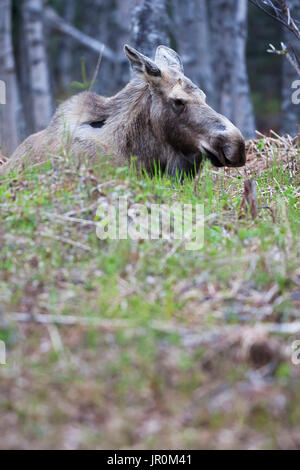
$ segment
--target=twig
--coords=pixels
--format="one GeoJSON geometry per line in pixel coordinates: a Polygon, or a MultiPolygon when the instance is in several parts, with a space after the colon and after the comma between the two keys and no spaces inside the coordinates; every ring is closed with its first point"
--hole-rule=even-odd
{"type": "Polygon", "coordinates": [[[269,53],[278,55],[285,56],[291,65],[296,71],[299,76],[300,76],[300,64],[295,52],[293,51],[291,52],[286,45],[282,42],[281,45],[281,50],[276,49],[272,44],[268,45],[271,47],[266,51],[269,53]]]}
{"type": "Polygon", "coordinates": [[[57,327],[54,323],[49,323],[47,326],[47,327],[52,345],[55,352],[59,353],[60,352],[63,350],[63,345],[59,331],[57,327]]]}
{"type": "Polygon", "coordinates": [[[69,244],[77,248],[90,252],[92,251],[90,247],[79,242],[76,242],[68,238],[63,237],[59,236],[55,236],[47,232],[42,232],[41,235],[43,237],[49,238],[69,244]]]}
{"type": "Polygon", "coordinates": [[[82,219],[66,215],[62,215],[55,213],[54,214],[46,213],[46,217],[50,220],[52,220],[56,222],[59,222],[59,220],[72,223],[77,223],[84,226],[96,226],[98,225],[97,222],[89,220],[82,219]]]}
{"type": "MultiPolygon", "coordinates": [[[[34,314],[28,313],[23,313],[13,312],[15,313],[4,314],[6,320],[10,320],[22,323],[35,323],[45,325],[54,324],[64,326],[95,326],[109,331],[121,328],[137,329],[136,323],[123,319],[102,319],[98,317],[81,317],[66,315],[34,314]]],[[[185,328],[170,322],[151,321],[147,327],[152,329],[169,333],[176,333],[184,335],[190,335],[193,339],[201,341],[209,336],[215,337],[232,332],[238,332],[244,329],[248,330],[252,327],[246,326],[239,326],[227,325],[223,327],[214,328],[214,332],[204,332],[203,334],[195,333],[193,330],[185,328]]],[[[300,334],[300,321],[286,323],[260,323],[253,326],[253,330],[257,329],[266,333],[287,334],[300,334]]]]}
{"type": "Polygon", "coordinates": [[[118,62],[119,60],[117,56],[111,49],[101,42],[95,39],[90,37],[73,26],[67,23],[64,19],[59,16],[53,8],[47,7],[44,14],[46,22],[49,27],[61,33],[71,37],[87,47],[97,52],[103,49],[103,57],[104,57],[114,62],[118,62]]]}
{"type": "Polygon", "coordinates": [[[66,213],[64,217],[67,217],[68,220],[75,215],[77,215],[84,212],[89,212],[93,210],[98,208],[99,204],[98,201],[94,202],[94,203],[87,207],[85,207],[81,209],[76,210],[72,210],[66,213]]]}
{"type": "Polygon", "coordinates": [[[78,325],[83,326],[90,326],[90,325],[102,327],[105,329],[118,328],[128,327],[129,325],[127,320],[120,319],[114,320],[110,320],[101,319],[97,317],[78,317],[70,315],[60,315],[42,314],[20,313],[13,313],[6,316],[10,318],[15,321],[25,323],[38,323],[47,325],[52,324],[67,326],[74,326],[78,325]]]}
{"type": "MultiPolygon", "coordinates": [[[[122,328],[136,329],[136,324],[127,320],[118,318],[116,319],[105,319],[94,316],[80,317],[69,315],[34,314],[28,313],[21,313],[16,312],[4,315],[8,321],[10,318],[11,320],[22,323],[35,323],[45,325],[49,325],[54,324],[64,326],[93,326],[109,331],[122,328]]],[[[150,323],[149,327],[156,330],[168,333],[177,333],[184,330],[183,329],[174,325],[156,321],[150,323]]]]}
{"type": "MultiPolygon", "coordinates": [[[[286,28],[300,40],[300,30],[295,21],[291,15],[290,9],[287,4],[286,0],[275,1],[267,0],[250,0],[251,3],[261,10],[266,14],[274,19],[280,23],[286,28]],[[271,9],[269,10],[262,5],[265,5],[271,9]]],[[[274,54],[280,55],[284,55],[292,66],[297,72],[300,77],[300,62],[298,58],[296,53],[291,46],[287,47],[284,43],[281,43],[282,50],[278,50],[271,44],[267,52],[274,54]]]]}
{"type": "Polygon", "coordinates": [[[252,4],[261,10],[266,14],[272,18],[280,23],[291,32],[300,40],[300,32],[298,27],[296,24],[295,20],[291,17],[290,10],[287,6],[286,1],[277,2],[273,2],[270,0],[264,0],[262,3],[258,0],[249,0],[252,4]],[[262,5],[263,4],[269,6],[273,13],[262,5]]]}

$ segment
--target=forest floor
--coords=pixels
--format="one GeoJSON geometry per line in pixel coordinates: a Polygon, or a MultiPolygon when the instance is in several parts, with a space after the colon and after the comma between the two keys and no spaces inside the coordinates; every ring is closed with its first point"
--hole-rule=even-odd
{"type": "Polygon", "coordinates": [[[252,144],[246,169],[217,170],[206,163],[198,179],[180,184],[167,178],[137,177],[130,169],[102,167],[89,169],[86,163],[57,157],[41,166],[8,177],[0,183],[0,339],[6,343],[6,365],[0,365],[0,447],[12,449],[114,449],[294,449],[300,447],[300,365],[295,351],[300,335],[300,179],[300,151],[289,142],[262,138],[252,144]],[[119,196],[127,196],[129,203],[181,203],[205,204],[204,246],[195,252],[174,240],[101,240],[96,236],[97,208],[113,205],[119,196]],[[244,181],[256,180],[258,213],[254,221],[243,203],[244,181]]]}

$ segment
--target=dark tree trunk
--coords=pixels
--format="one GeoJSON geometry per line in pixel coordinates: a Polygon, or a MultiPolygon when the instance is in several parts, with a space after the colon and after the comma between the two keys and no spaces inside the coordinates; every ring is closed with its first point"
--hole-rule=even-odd
{"type": "MultiPolygon", "coordinates": [[[[82,28],[84,32],[91,37],[99,40],[108,46],[113,50],[116,37],[119,33],[113,21],[113,16],[116,5],[116,0],[86,0],[85,7],[81,13],[83,20],[82,28]]],[[[118,66],[103,56],[101,62],[101,64],[94,89],[98,93],[106,95],[114,94],[116,91],[116,75],[118,66]]],[[[99,57],[99,53],[91,52],[86,49],[82,51],[82,55],[85,59],[87,69],[88,79],[92,79],[96,68],[99,57]]]]}
{"type": "Polygon", "coordinates": [[[166,4],[165,0],[134,0],[133,3],[131,36],[131,45],[141,52],[149,57],[153,58],[155,55],[156,48],[160,45],[170,46],[169,29],[169,21],[166,4]]]}
{"type": "MultiPolygon", "coordinates": [[[[58,88],[65,89],[69,86],[73,79],[72,74],[73,58],[74,44],[73,40],[69,37],[64,37],[59,40],[60,46],[59,56],[58,59],[58,68],[59,72],[58,77],[58,88]]],[[[75,20],[76,6],[76,1],[72,0],[64,0],[63,19],[69,24],[73,24],[75,20]]]]}
{"type": "Polygon", "coordinates": [[[131,31],[130,27],[131,21],[131,6],[132,0],[116,0],[117,4],[116,13],[115,11],[114,19],[117,31],[115,49],[117,54],[120,61],[119,67],[116,71],[116,91],[121,89],[127,84],[130,79],[130,70],[128,66],[128,61],[125,57],[124,50],[124,45],[130,42],[130,37],[131,31]]]}

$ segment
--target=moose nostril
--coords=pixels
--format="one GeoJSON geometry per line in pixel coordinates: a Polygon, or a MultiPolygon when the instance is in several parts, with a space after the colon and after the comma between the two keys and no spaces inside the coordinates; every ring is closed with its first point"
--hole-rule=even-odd
{"type": "Polygon", "coordinates": [[[224,144],[222,148],[222,153],[225,158],[226,162],[229,166],[244,166],[246,162],[246,158],[245,143],[242,139],[237,142],[224,144]]]}
{"type": "Polygon", "coordinates": [[[205,147],[217,158],[219,165],[216,166],[241,167],[245,165],[246,161],[246,157],[245,142],[240,133],[234,132],[230,133],[218,133],[218,134],[213,136],[209,143],[209,147],[205,147]]]}
{"type": "Polygon", "coordinates": [[[231,144],[225,144],[224,146],[223,144],[222,151],[226,159],[230,160],[232,156],[232,148],[231,144]]]}
{"type": "Polygon", "coordinates": [[[238,149],[237,153],[239,157],[239,160],[245,164],[246,162],[246,148],[245,141],[243,140],[241,141],[240,141],[238,145],[238,149]]]}
{"type": "Polygon", "coordinates": [[[244,139],[243,141],[240,141],[239,146],[239,152],[244,155],[245,155],[246,151],[246,147],[244,139]]]}

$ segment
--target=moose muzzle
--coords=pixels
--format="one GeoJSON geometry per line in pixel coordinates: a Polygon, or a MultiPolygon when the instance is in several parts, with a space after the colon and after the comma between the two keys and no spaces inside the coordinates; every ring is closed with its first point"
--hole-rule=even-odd
{"type": "Polygon", "coordinates": [[[211,119],[209,123],[209,131],[205,137],[200,139],[200,146],[202,150],[214,165],[218,167],[241,167],[245,165],[246,161],[246,152],[245,141],[239,129],[230,122],[226,117],[219,114],[210,109],[213,114],[214,119],[211,119]]]}

